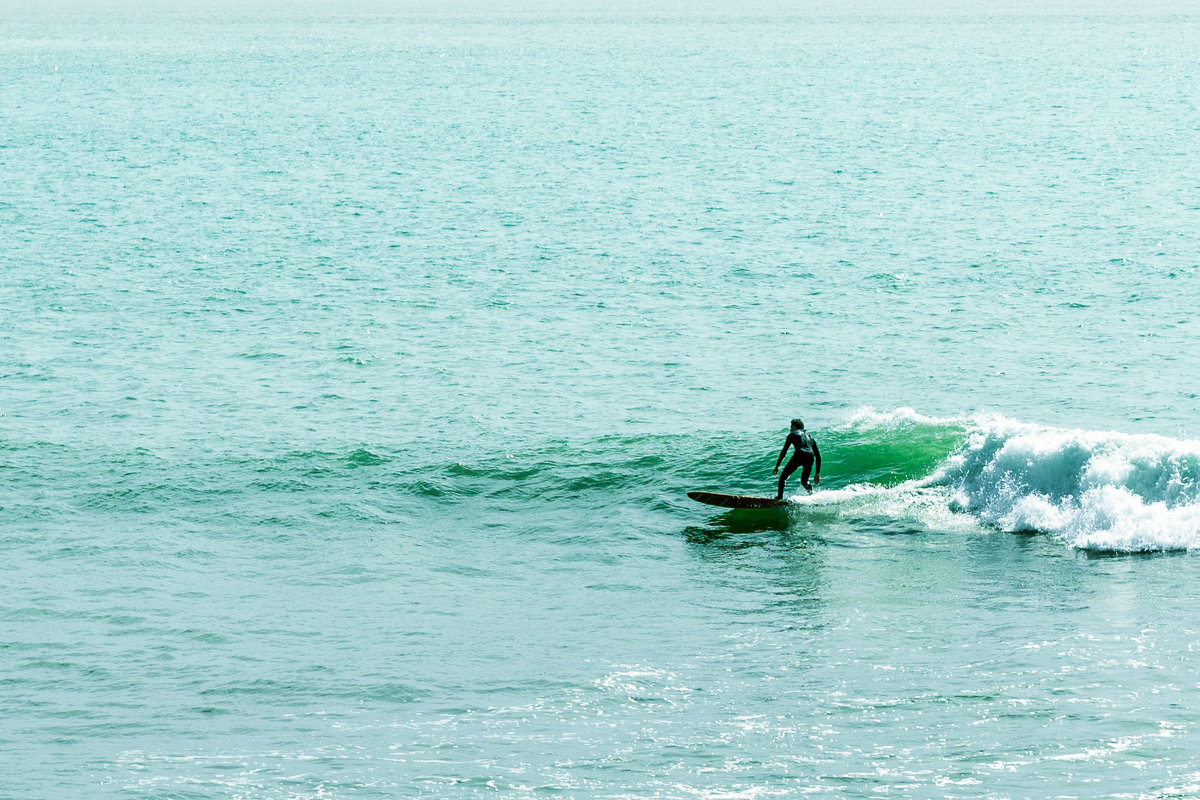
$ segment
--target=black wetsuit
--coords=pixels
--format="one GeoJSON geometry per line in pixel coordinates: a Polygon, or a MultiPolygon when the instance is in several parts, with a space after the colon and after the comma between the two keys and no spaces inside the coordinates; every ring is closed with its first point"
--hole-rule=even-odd
{"type": "Polygon", "coordinates": [[[794,447],[794,454],[783,470],[779,478],[777,498],[782,498],[785,483],[795,470],[802,467],[801,482],[805,489],[811,493],[812,487],[809,482],[810,473],[815,465],[816,474],[820,475],[821,457],[815,439],[803,429],[797,429],[790,432],[780,453],[776,468],[783,460],[789,447],[794,447]]]}

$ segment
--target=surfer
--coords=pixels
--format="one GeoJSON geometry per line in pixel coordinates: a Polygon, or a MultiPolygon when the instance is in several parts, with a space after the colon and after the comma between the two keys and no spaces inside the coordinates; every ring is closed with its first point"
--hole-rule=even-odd
{"type": "Polygon", "coordinates": [[[812,484],[820,484],[821,457],[816,441],[804,428],[802,419],[792,419],[791,428],[779,456],[773,475],[779,472],[779,466],[783,461],[789,447],[794,448],[794,453],[779,478],[777,500],[782,499],[785,483],[795,470],[802,466],[801,483],[810,495],[813,490],[813,485],[809,483],[810,472],[815,467],[812,484]]]}

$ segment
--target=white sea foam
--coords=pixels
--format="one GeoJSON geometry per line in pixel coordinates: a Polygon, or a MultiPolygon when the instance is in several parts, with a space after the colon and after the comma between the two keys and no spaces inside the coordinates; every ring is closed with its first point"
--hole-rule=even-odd
{"type": "Polygon", "coordinates": [[[996,417],[982,417],[972,420],[965,444],[920,486],[950,488],[952,508],[968,512],[1006,531],[1035,530],[1058,535],[1074,546],[1091,549],[1129,551],[1200,548],[1200,441],[1178,440],[1160,436],[1049,428],[996,417]]]}
{"type": "Polygon", "coordinates": [[[888,411],[878,411],[869,407],[860,407],[846,418],[837,428],[841,429],[860,430],[881,429],[893,429],[907,425],[920,425],[939,426],[961,424],[965,421],[960,418],[941,418],[924,415],[909,407],[903,407],[888,411]]]}
{"type": "Polygon", "coordinates": [[[827,511],[838,517],[866,515],[898,520],[909,520],[923,527],[943,530],[979,527],[976,518],[952,507],[950,490],[939,486],[923,486],[916,482],[908,482],[898,486],[890,487],[865,484],[856,484],[836,489],[822,489],[811,495],[799,494],[788,497],[807,518],[827,511]]]}

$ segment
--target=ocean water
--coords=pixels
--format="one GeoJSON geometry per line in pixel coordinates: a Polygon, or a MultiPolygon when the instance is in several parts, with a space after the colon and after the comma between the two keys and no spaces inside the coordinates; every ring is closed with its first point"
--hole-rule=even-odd
{"type": "Polygon", "coordinates": [[[485,6],[103,4],[0,6],[0,798],[343,798],[1200,797],[1200,320],[1200,15],[1187,5],[1009,5],[485,6]],[[788,418],[803,415],[824,453],[821,488],[784,511],[727,512],[689,502],[688,489],[766,493],[788,418]]]}

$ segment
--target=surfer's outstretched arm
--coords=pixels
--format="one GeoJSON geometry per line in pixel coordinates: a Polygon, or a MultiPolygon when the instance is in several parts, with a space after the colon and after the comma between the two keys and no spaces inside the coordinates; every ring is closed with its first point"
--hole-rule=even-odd
{"type": "Polygon", "coordinates": [[[775,468],[770,474],[778,473],[780,464],[784,463],[784,458],[787,454],[787,449],[792,446],[792,440],[790,436],[786,439],[784,439],[784,449],[779,451],[779,457],[775,462],[775,468]]]}
{"type": "Polygon", "coordinates": [[[780,465],[782,462],[791,444],[790,436],[785,442],[780,454],[775,468],[772,474],[777,473],[780,465]]]}

